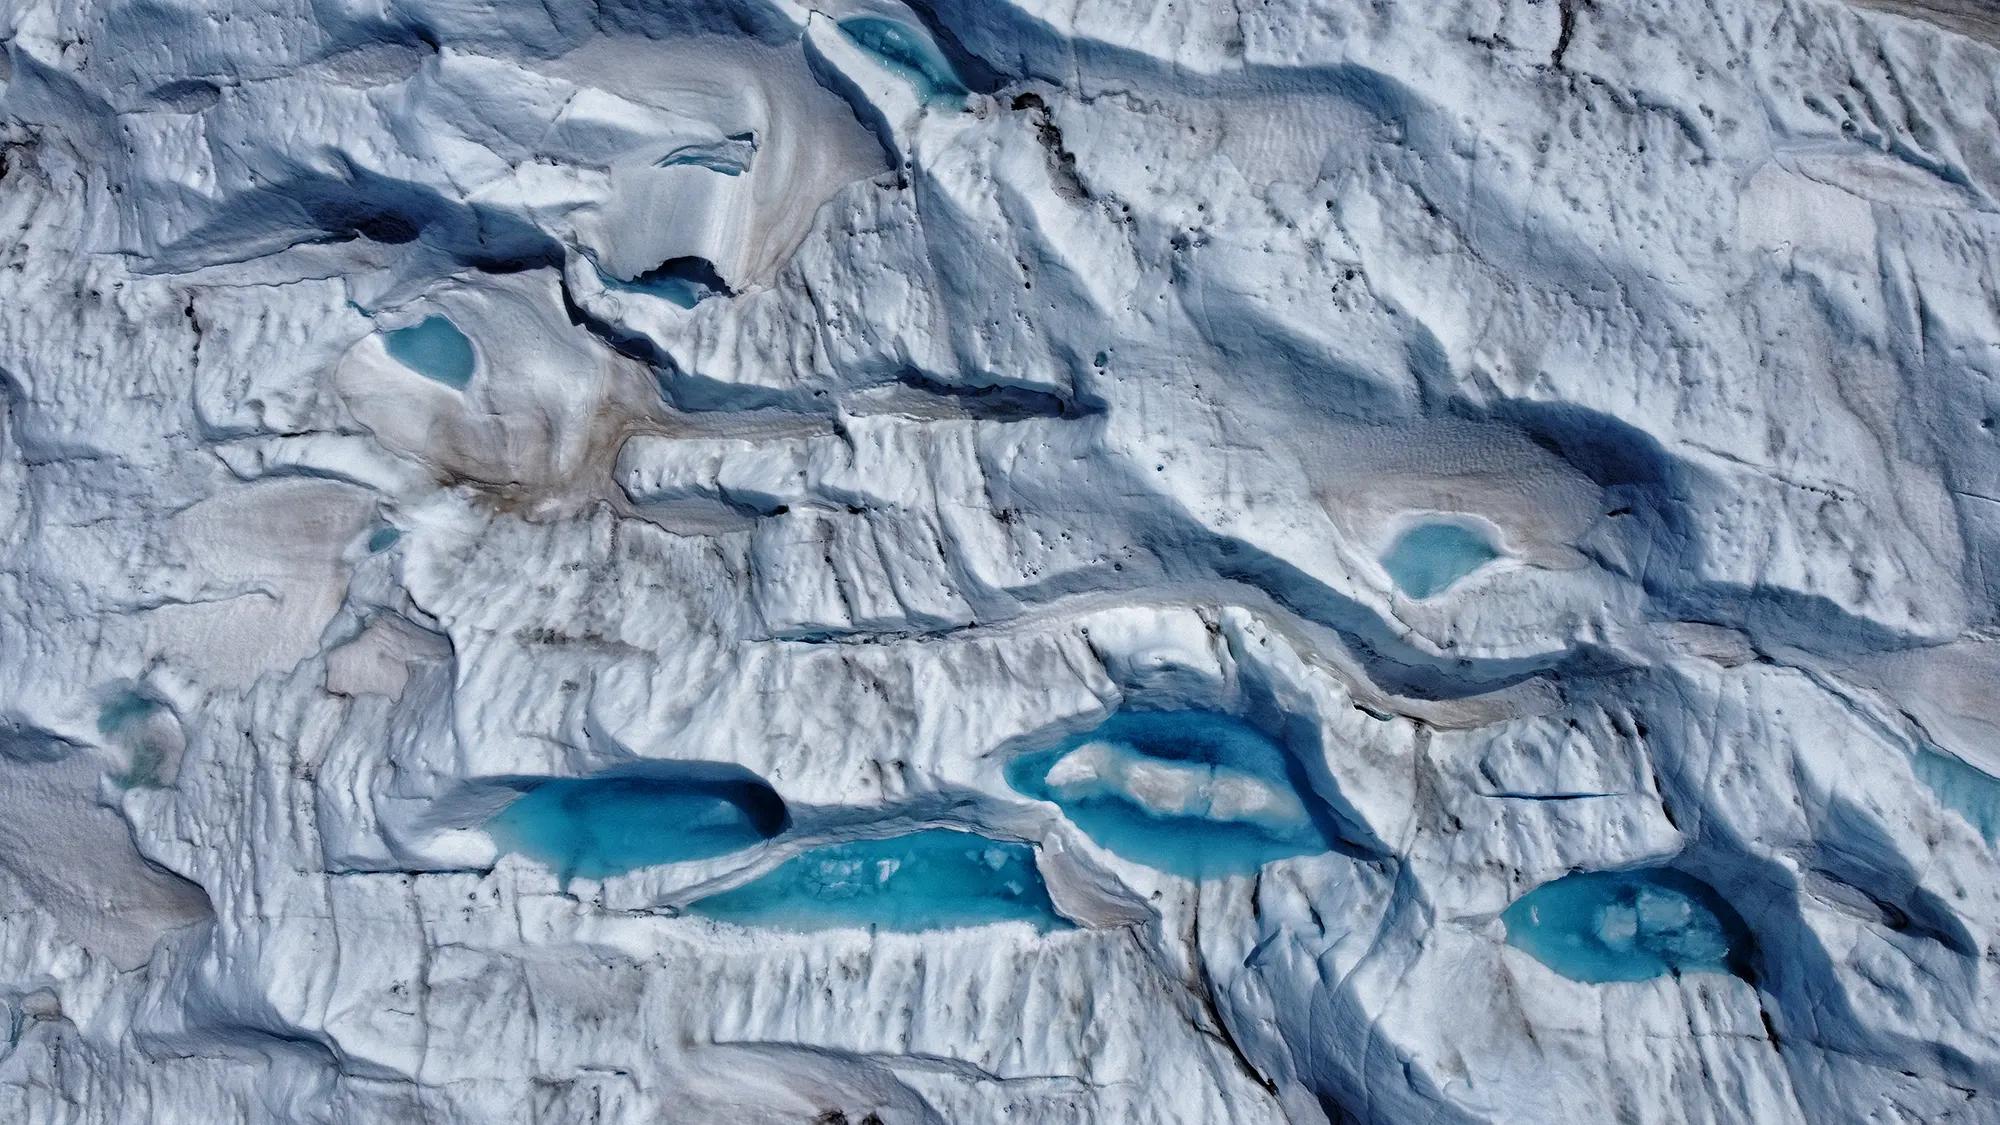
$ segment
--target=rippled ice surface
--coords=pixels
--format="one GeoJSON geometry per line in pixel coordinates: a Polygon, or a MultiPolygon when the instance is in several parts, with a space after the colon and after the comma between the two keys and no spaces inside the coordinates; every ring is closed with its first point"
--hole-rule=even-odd
{"type": "Polygon", "coordinates": [[[1453,522],[1432,522],[1418,525],[1402,533],[1382,560],[1384,568],[1398,587],[1412,598],[1423,599],[1441,592],[1499,555],[1498,551],[1485,539],[1471,529],[1453,522]]]}
{"type": "Polygon", "coordinates": [[[861,841],[818,848],[796,856],[755,881],[694,903],[694,912],[739,924],[804,931],[847,927],[905,931],[948,929],[1019,920],[1045,930],[1067,925],[1055,911],[1028,846],[949,829],[933,829],[885,839],[861,841]]]}
{"type": "Polygon", "coordinates": [[[1707,885],[1676,870],[1658,868],[1627,871],[1577,873],[1554,880],[1524,895],[1502,914],[1508,941],[1566,977],[1588,983],[1646,980],[1670,973],[1711,972],[1748,976],[1749,931],[1738,915],[1707,885]]]}
{"type": "Polygon", "coordinates": [[[1924,750],[1918,752],[1912,763],[1918,777],[1935,792],[1942,804],[1963,816],[1977,829],[1989,844],[2000,838],[2000,780],[1945,754],[1924,750]]]}
{"type": "Polygon", "coordinates": [[[1111,852],[1150,866],[1193,878],[1250,873],[1274,859],[1330,850],[1329,836],[1316,800],[1301,782],[1286,751],[1263,732],[1232,716],[1208,711],[1120,711],[1095,730],[1071,738],[1049,750],[1016,758],[1007,768],[1008,782],[1024,794],[1056,802],[1090,838],[1111,852]]]}
{"type": "Polygon", "coordinates": [[[962,98],[969,92],[949,63],[918,33],[897,21],[875,16],[860,16],[839,21],[839,29],[850,41],[914,86],[927,102],[962,98]]]}
{"type": "Polygon", "coordinates": [[[415,325],[384,333],[384,343],[389,355],[413,370],[439,383],[461,390],[469,383],[475,367],[474,351],[468,338],[446,317],[433,315],[415,325]]]}
{"type": "Polygon", "coordinates": [[[563,878],[602,879],[651,865],[713,857],[754,845],[783,831],[788,822],[782,803],[767,787],[745,781],[723,781],[637,776],[537,780],[526,792],[487,822],[486,829],[503,850],[522,853],[560,873],[563,878]]]}

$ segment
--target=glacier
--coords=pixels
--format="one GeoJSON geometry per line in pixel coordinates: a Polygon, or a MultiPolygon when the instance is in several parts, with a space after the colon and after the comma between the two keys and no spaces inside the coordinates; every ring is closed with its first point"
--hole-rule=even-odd
{"type": "Polygon", "coordinates": [[[8,0],[0,15],[0,850],[0,1121],[55,1125],[1285,1123],[1356,1125],[2000,1123],[2000,17],[1970,0],[256,0],[8,0]]]}

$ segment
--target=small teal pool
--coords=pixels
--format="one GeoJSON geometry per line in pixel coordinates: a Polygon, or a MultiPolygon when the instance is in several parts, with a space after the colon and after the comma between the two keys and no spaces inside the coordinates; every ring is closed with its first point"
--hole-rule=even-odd
{"type": "Polygon", "coordinates": [[[932,829],[895,837],[821,847],[798,855],[751,883],[695,902],[691,911],[741,925],[808,931],[836,928],[863,928],[908,932],[970,927],[1008,921],[1024,921],[1044,930],[1068,925],[1054,910],[1030,847],[951,829],[932,829]]]}
{"type": "Polygon", "coordinates": [[[1443,591],[1461,579],[1499,556],[1500,552],[1484,538],[1469,528],[1454,522],[1431,522],[1417,525],[1401,534],[1382,559],[1382,565],[1398,588],[1412,598],[1424,599],[1443,591]]]}
{"type": "Polygon", "coordinates": [[[1587,983],[1643,981],[1671,973],[1714,972],[1749,977],[1750,934],[1741,917],[1706,884],[1672,868],[1570,874],[1539,886],[1512,904],[1502,915],[1508,943],[1527,952],[1564,977],[1587,983]]]}
{"type": "Polygon", "coordinates": [[[450,320],[442,316],[434,315],[415,325],[384,333],[384,343],[389,355],[416,372],[444,385],[461,390],[467,386],[475,370],[475,355],[470,341],[450,320]]]}
{"type": "Polygon", "coordinates": [[[838,27],[845,37],[913,86],[927,104],[936,101],[955,102],[963,99],[969,92],[950,64],[925,37],[900,22],[876,16],[858,16],[839,21],[838,27]]]}
{"type": "Polygon", "coordinates": [[[1944,806],[1960,814],[1991,844],[2000,838],[2000,780],[1993,777],[1951,756],[1926,749],[1918,751],[1912,762],[1915,773],[1933,791],[1944,806]]]}
{"type": "Polygon", "coordinates": [[[127,728],[141,723],[164,709],[163,705],[157,701],[127,690],[119,694],[100,707],[97,726],[100,733],[106,735],[114,735],[127,728]]]}
{"type": "Polygon", "coordinates": [[[710,297],[729,294],[729,288],[708,260],[696,257],[683,257],[670,260],[628,281],[602,275],[608,288],[628,292],[642,293],[660,298],[685,309],[692,309],[701,301],[710,297]]]}
{"type": "Polygon", "coordinates": [[[1289,754],[1266,734],[1230,715],[1207,711],[1120,711],[1093,731],[1073,737],[1048,750],[1018,757],[1005,768],[1009,783],[1024,794],[1057,803],[1090,838],[1111,852],[1153,867],[1192,878],[1251,873],[1274,859],[1329,851],[1331,835],[1324,811],[1301,779],[1289,754]]]}
{"type": "Polygon", "coordinates": [[[789,825],[789,816],[780,797],[760,780],[713,770],[690,776],[615,775],[576,779],[548,778],[519,783],[524,793],[489,820],[485,827],[501,850],[522,853],[556,871],[566,881],[573,878],[603,879],[648,866],[714,857],[746,848],[778,835],[789,825]]]}
{"type": "Polygon", "coordinates": [[[388,549],[400,541],[402,534],[400,530],[392,526],[381,526],[372,531],[366,542],[366,549],[371,553],[378,553],[388,549]]]}

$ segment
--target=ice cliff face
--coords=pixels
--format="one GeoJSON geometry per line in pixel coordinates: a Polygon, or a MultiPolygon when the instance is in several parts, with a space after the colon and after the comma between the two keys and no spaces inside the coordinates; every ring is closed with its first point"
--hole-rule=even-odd
{"type": "Polygon", "coordinates": [[[481,2],[19,0],[4,12],[0,288],[0,1120],[30,1122],[731,1122],[1932,1123],[2000,1120],[2000,312],[2000,54],[1928,23],[1818,0],[1288,0],[481,2]]]}

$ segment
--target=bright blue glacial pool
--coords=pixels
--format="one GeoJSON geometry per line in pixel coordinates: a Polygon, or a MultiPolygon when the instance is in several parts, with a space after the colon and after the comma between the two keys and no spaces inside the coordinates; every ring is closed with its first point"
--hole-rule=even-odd
{"type": "Polygon", "coordinates": [[[955,101],[970,93],[951,66],[924,37],[899,22],[877,16],[859,16],[840,21],[838,27],[846,38],[916,88],[926,103],[939,100],[955,101]]]}
{"type": "Polygon", "coordinates": [[[602,879],[647,866],[713,857],[748,847],[780,834],[790,823],[783,802],[770,787],[748,776],[711,771],[689,776],[612,775],[577,779],[541,779],[523,784],[524,793],[488,821],[485,827],[502,850],[522,853],[558,872],[565,881],[575,877],[602,879]]]}
{"type": "Polygon", "coordinates": [[[475,367],[474,351],[468,339],[447,317],[432,315],[416,325],[384,333],[384,343],[389,355],[416,372],[444,385],[461,390],[468,384],[475,367]]]}
{"type": "Polygon", "coordinates": [[[1641,981],[1664,975],[1694,972],[1732,973],[1748,978],[1749,931],[1738,914],[1707,885],[1683,873],[1665,867],[1638,870],[1576,873],[1542,884],[1515,902],[1502,915],[1508,943],[1524,950],[1561,975],[1586,983],[1641,981]]]}
{"type": "Polygon", "coordinates": [[[1423,599],[1441,592],[1499,555],[1494,546],[1471,529],[1454,522],[1436,522],[1417,525],[1400,535],[1382,560],[1382,564],[1397,587],[1412,598],[1423,599]]]}
{"type": "Polygon", "coordinates": [[[935,828],[896,837],[821,847],[798,855],[750,883],[695,902],[693,912],[742,925],[805,931],[835,928],[863,928],[910,932],[957,928],[1020,920],[1044,930],[1068,925],[1055,912],[1028,845],[998,841],[962,831],[935,828]]]}
{"type": "Polygon", "coordinates": [[[2000,780],[1950,756],[1930,750],[1920,750],[1913,759],[1913,767],[1919,779],[1932,789],[1944,806],[1960,814],[1975,827],[1990,845],[2000,838],[2000,780]]]}
{"type": "Polygon", "coordinates": [[[1206,711],[1120,711],[1094,730],[1069,738],[1052,749],[1016,758],[1005,769],[1009,782],[1023,794],[1057,803],[1077,826],[1102,847],[1134,861],[1191,878],[1251,873],[1273,859],[1331,850],[1325,810],[1303,782],[1287,752],[1267,735],[1230,715],[1206,711]]]}

